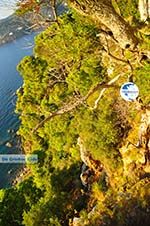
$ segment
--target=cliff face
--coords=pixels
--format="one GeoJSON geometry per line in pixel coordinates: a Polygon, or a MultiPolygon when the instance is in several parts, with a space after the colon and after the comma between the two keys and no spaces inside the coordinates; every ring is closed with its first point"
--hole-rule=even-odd
{"type": "MultiPolygon", "coordinates": [[[[35,56],[25,58],[19,65],[18,69],[23,76],[25,83],[22,93],[18,93],[18,102],[17,107],[22,123],[19,133],[23,138],[23,145],[26,152],[31,153],[38,150],[42,153],[44,149],[47,156],[43,163],[45,172],[40,185],[36,181],[41,179],[40,172],[44,169],[39,166],[37,174],[33,169],[33,175],[37,184],[49,190],[50,195],[54,189],[56,200],[49,201],[53,207],[53,202],[63,199],[64,207],[60,209],[59,204],[55,204],[62,214],[57,216],[61,225],[112,226],[115,221],[117,226],[128,225],[131,220],[133,225],[139,226],[144,219],[146,226],[149,219],[149,192],[147,188],[149,184],[149,115],[148,104],[150,100],[149,91],[149,79],[148,75],[149,67],[147,60],[141,60],[142,54],[147,54],[149,41],[144,41],[144,46],[139,46],[139,52],[127,50],[123,52],[116,41],[105,30],[95,27],[93,21],[79,15],[70,13],[60,19],[59,24],[55,23],[37,37],[34,52],[35,56]],[[141,101],[127,102],[121,99],[118,88],[124,83],[131,80],[137,84],[140,90],[141,101]],[[95,90],[96,84],[102,84],[113,85],[105,88],[99,86],[99,90],[95,90]],[[82,106],[77,104],[84,98],[82,106]],[[75,171],[72,171],[73,167],[77,167],[75,171]],[[50,170],[47,165],[52,165],[50,170]]],[[[29,215],[34,222],[32,210],[23,217],[27,226],[29,222],[29,215]]]]}
{"type": "MultiPolygon", "coordinates": [[[[8,213],[10,205],[14,203],[14,192],[18,197],[18,209],[14,213],[20,225],[41,226],[41,222],[46,225],[69,226],[105,226],[127,226],[131,225],[142,226],[149,226],[150,216],[150,164],[149,160],[150,138],[150,118],[149,105],[150,101],[149,88],[149,75],[150,67],[148,54],[150,50],[149,37],[138,30],[136,34],[142,38],[137,50],[122,49],[110,31],[103,25],[73,11],[66,14],[36,37],[34,52],[32,56],[25,57],[18,65],[18,69],[24,80],[24,85],[18,92],[17,111],[20,115],[21,125],[18,133],[22,139],[22,143],[25,153],[31,153],[38,154],[39,158],[38,164],[29,166],[30,174],[16,187],[9,191],[10,196],[6,195],[2,197],[0,213],[2,217],[1,222],[6,222],[6,212],[11,226],[15,221],[15,217],[8,213]],[[119,92],[121,85],[129,81],[136,83],[140,91],[140,96],[134,101],[126,101],[122,99],[119,92]]],[[[123,6],[126,10],[126,0],[123,6]]],[[[126,12],[128,16],[130,7],[126,12]]]]}
{"type": "Polygon", "coordinates": [[[146,20],[150,19],[150,0],[139,0],[139,7],[140,17],[142,21],[146,21],[146,20]]]}
{"type": "MultiPolygon", "coordinates": [[[[34,31],[38,29],[43,29],[50,25],[50,21],[54,21],[54,16],[53,11],[51,7],[46,5],[47,6],[42,6],[38,15],[34,12],[28,12],[23,15],[19,16],[18,16],[15,14],[14,14],[10,16],[5,19],[0,20],[0,45],[1,45],[14,40],[26,34],[29,34],[34,31]]],[[[58,4],[60,5],[57,5],[57,11],[58,15],[62,14],[65,10],[65,8],[62,4],[58,4]]]]}
{"type": "Polygon", "coordinates": [[[19,17],[15,15],[12,15],[7,18],[2,20],[0,20],[0,45],[14,40],[24,35],[27,31],[28,27],[29,27],[33,24],[31,22],[26,20],[23,18],[19,17]]]}

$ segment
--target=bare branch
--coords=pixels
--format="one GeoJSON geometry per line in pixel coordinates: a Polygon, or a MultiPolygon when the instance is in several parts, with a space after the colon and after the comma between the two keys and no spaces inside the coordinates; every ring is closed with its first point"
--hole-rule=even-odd
{"type": "Polygon", "coordinates": [[[122,59],[115,56],[110,52],[107,38],[105,37],[106,42],[107,46],[107,49],[103,48],[104,51],[107,52],[108,55],[117,61],[123,62],[124,63],[128,65],[129,65],[130,69],[133,75],[133,67],[130,61],[128,60],[122,59]]]}
{"type": "Polygon", "coordinates": [[[55,112],[51,113],[50,114],[50,115],[43,120],[34,128],[32,132],[34,133],[35,132],[41,127],[48,121],[56,116],[64,114],[70,112],[81,105],[82,104],[96,91],[100,88],[104,88],[115,87],[115,85],[110,84],[103,82],[99,83],[97,85],[90,89],[88,93],[84,96],[80,98],[76,99],[76,101],[72,103],[72,101],[69,103],[65,103],[63,107],[59,110],[55,112]]]}
{"type": "MultiPolygon", "coordinates": [[[[100,93],[98,98],[96,99],[95,104],[93,108],[94,109],[96,109],[100,100],[103,96],[103,95],[106,90],[106,88],[103,88],[100,93]]],[[[110,86],[118,80],[122,75],[123,74],[120,74],[118,75],[114,78],[108,82],[108,86],[109,84],[110,86]]]]}

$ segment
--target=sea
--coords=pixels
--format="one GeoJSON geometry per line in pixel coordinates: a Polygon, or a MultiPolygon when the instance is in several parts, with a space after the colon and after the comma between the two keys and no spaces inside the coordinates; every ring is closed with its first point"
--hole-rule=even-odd
{"type": "MultiPolygon", "coordinates": [[[[20,124],[19,117],[15,112],[15,107],[17,98],[16,91],[22,86],[23,82],[22,78],[17,71],[16,68],[17,65],[24,56],[28,55],[32,55],[32,52],[34,44],[34,38],[38,32],[35,32],[31,34],[25,35],[21,38],[0,46],[0,154],[17,154],[21,153],[20,143],[17,137],[16,138],[16,133],[18,129],[20,124]]],[[[11,186],[12,182],[15,178],[17,173],[24,165],[11,163],[12,164],[4,163],[0,163],[0,189],[7,188],[11,186]]]]}
{"type": "MultiPolygon", "coordinates": [[[[34,37],[42,31],[36,31],[24,36],[9,43],[0,46],[0,154],[21,154],[22,152],[20,147],[20,143],[16,135],[20,125],[19,116],[15,113],[16,99],[17,101],[16,91],[21,87],[23,83],[23,79],[19,74],[16,69],[17,65],[23,57],[28,55],[32,55],[32,51],[34,46],[34,37]]],[[[9,188],[12,184],[13,181],[18,173],[24,166],[20,164],[16,164],[0,163],[0,189],[5,188],[9,188]]],[[[0,19],[6,18],[13,13],[15,9],[15,5],[18,0],[0,0],[0,19]]],[[[66,4],[57,3],[57,14],[61,15],[69,10],[66,4]]]]}

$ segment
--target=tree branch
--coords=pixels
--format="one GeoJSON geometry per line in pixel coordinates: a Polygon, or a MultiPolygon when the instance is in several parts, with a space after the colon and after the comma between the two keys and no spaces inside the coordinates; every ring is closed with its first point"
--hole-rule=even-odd
{"type": "Polygon", "coordinates": [[[113,34],[113,36],[117,41],[121,48],[134,50],[137,46],[139,41],[137,37],[136,37],[134,33],[134,29],[117,13],[112,4],[111,0],[84,0],[80,1],[76,0],[69,0],[71,6],[75,9],[81,13],[89,16],[95,20],[95,19],[102,24],[104,24],[113,34]]]}
{"type": "Polygon", "coordinates": [[[104,51],[107,52],[108,55],[117,61],[119,61],[127,64],[130,68],[132,75],[133,73],[133,67],[130,61],[128,60],[122,59],[115,56],[110,52],[107,38],[105,37],[106,42],[107,46],[107,49],[104,48],[104,51]]]}
{"type": "Polygon", "coordinates": [[[64,106],[62,108],[55,112],[51,113],[34,128],[32,132],[34,133],[48,121],[56,116],[64,114],[70,112],[81,105],[82,104],[95,92],[100,88],[106,88],[104,89],[111,87],[117,87],[114,85],[112,85],[113,81],[111,84],[103,82],[99,83],[95,86],[89,90],[88,94],[82,97],[77,99],[76,101],[72,103],[72,102],[64,104],[64,106]]]}
{"type": "MultiPolygon", "coordinates": [[[[96,99],[95,104],[93,108],[94,109],[96,109],[100,100],[103,96],[103,95],[106,90],[106,88],[103,88],[100,93],[98,98],[96,99]]],[[[108,82],[108,86],[109,84],[110,86],[118,80],[122,75],[121,73],[120,75],[118,75],[114,78],[108,82]]]]}

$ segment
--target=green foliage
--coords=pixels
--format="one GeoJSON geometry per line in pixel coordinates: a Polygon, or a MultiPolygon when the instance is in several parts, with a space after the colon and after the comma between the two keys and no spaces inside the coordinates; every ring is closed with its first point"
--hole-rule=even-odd
{"type": "Polygon", "coordinates": [[[16,188],[6,189],[0,204],[0,225],[3,226],[12,226],[10,225],[21,226],[22,224],[22,217],[23,209],[27,209],[28,207],[29,206],[25,203],[25,199],[21,194],[16,188]]]}
{"type": "Polygon", "coordinates": [[[106,225],[110,226],[114,225],[119,226],[124,226],[133,225],[139,226],[144,225],[148,226],[149,224],[150,216],[148,212],[146,211],[149,211],[148,205],[149,207],[150,194],[148,190],[149,183],[146,178],[142,180],[131,189],[128,189],[125,193],[125,191],[116,192],[115,190],[109,190],[103,201],[103,203],[99,198],[99,200],[95,205],[93,209],[88,214],[86,211],[82,211],[80,215],[80,221],[84,224],[82,225],[91,226],[101,226],[106,225]]]}
{"type": "Polygon", "coordinates": [[[116,172],[116,167],[120,165],[121,161],[121,160],[118,149],[117,148],[118,143],[121,142],[118,138],[120,133],[120,128],[115,126],[115,125],[119,119],[117,117],[117,112],[113,111],[113,107],[111,103],[109,106],[109,101],[105,99],[100,104],[98,109],[94,111],[83,108],[80,111],[76,116],[73,123],[77,124],[78,132],[80,136],[84,141],[85,147],[87,147],[88,151],[93,155],[95,159],[99,159],[105,166],[108,170],[108,171],[112,171],[115,170],[116,172]],[[107,101],[107,105],[104,104],[105,101],[107,101]]]}
{"type": "MultiPolygon", "coordinates": [[[[129,130],[128,121],[121,111],[126,107],[118,104],[119,99],[114,91],[108,88],[106,97],[103,97],[96,109],[92,109],[96,98],[98,97],[98,92],[94,92],[84,103],[73,110],[61,115],[55,115],[58,110],[66,109],[88,94],[97,84],[107,82],[109,79],[105,69],[102,65],[101,47],[99,39],[96,35],[98,31],[97,27],[86,17],[80,16],[74,12],[71,12],[58,19],[58,23],[54,23],[48,28],[35,38],[34,56],[26,57],[19,63],[18,69],[24,80],[24,84],[18,93],[17,111],[20,115],[21,125],[18,133],[21,137],[25,153],[31,153],[38,154],[38,163],[34,165],[30,165],[31,174],[29,178],[25,180],[16,187],[1,193],[0,213],[2,225],[29,226],[68,226],[76,213],[83,218],[84,225],[91,225],[95,226],[106,225],[126,226],[132,216],[132,211],[133,207],[138,205],[138,213],[142,213],[146,211],[149,195],[145,189],[145,185],[137,186],[135,197],[128,176],[123,176],[124,167],[121,155],[119,149],[127,135],[129,130]],[[90,192],[83,188],[80,178],[82,164],[81,157],[82,153],[78,143],[79,136],[82,140],[88,155],[102,165],[104,171],[96,173],[92,186],[90,192]],[[54,114],[55,116],[40,126],[37,131],[33,132],[33,129],[43,120],[47,118],[50,114],[54,114]],[[90,215],[88,213],[97,201],[98,208],[90,215]],[[11,210],[14,201],[17,206],[12,216],[11,210]],[[124,191],[124,195],[119,194],[124,191]]],[[[145,98],[145,102],[149,103],[149,98],[147,94],[149,90],[148,75],[149,65],[145,64],[144,68],[138,68],[136,71],[136,83],[140,88],[142,98],[145,98]],[[140,83],[140,75],[142,75],[143,83],[140,83]]],[[[133,9],[129,0],[126,9],[124,9],[126,1],[119,1],[123,13],[127,16],[132,12],[134,15],[136,2],[134,0],[133,9]]],[[[135,182],[139,183],[139,176],[135,182]]],[[[143,214],[141,220],[147,214],[143,214]]]]}
{"type": "Polygon", "coordinates": [[[133,23],[134,25],[134,23],[137,24],[137,22],[139,19],[138,3],[138,0],[117,0],[117,3],[120,10],[122,16],[126,18],[132,17],[133,23]]]}
{"type": "MultiPolygon", "coordinates": [[[[81,183],[79,179],[81,162],[80,157],[79,148],[77,144],[77,140],[80,130],[76,127],[77,119],[83,111],[70,113],[58,116],[53,119],[40,128],[36,134],[30,133],[34,127],[51,112],[55,112],[66,103],[75,101],[78,96],[86,95],[90,88],[94,86],[98,83],[107,79],[105,72],[101,65],[101,48],[98,38],[96,37],[97,29],[88,19],[80,17],[76,14],[69,13],[59,20],[59,24],[53,23],[47,30],[43,32],[36,38],[35,43],[34,56],[30,57],[25,57],[18,66],[19,71],[23,77],[24,81],[23,90],[18,93],[18,99],[17,108],[22,124],[19,131],[24,145],[25,152],[38,153],[39,161],[37,165],[30,166],[34,175],[33,179],[37,188],[32,187],[39,193],[44,193],[44,198],[37,201],[35,196],[31,197],[26,194],[25,199],[31,209],[24,212],[23,216],[25,225],[41,225],[41,221],[43,225],[68,225],[69,219],[74,213],[74,209],[80,210],[86,206],[86,198],[81,192],[81,183]]],[[[29,180],[27,185],[25,181],[19,189],[22,191],[29,184],[29,180]]]]}
{"type": "MultiPolygon", "coordinates": [[[[98,38],[96,36],[97,30],[85,17],[84,19],[75,14],[69,14],[64,16],[63,20],[60,19],[59,25],[55,23],[49,28],[38,36],[35,41],[36,45],[34,50],[35,56],[47,61],[48,63],[48,71],[51,71],[52,68],[57,68],[57,71],[61,71],[64,70],[67,76],[66,81],[68,88],[68,92],[78,91],[82,94],[85,94],[91,85],[104,78],[103,74],[101,73],[102,69],[100,64],[101,60],[100,52],[101,48],[98,38]]],[[[60,90],[60,83],[53,88],[60,90]]],[[[56,89],[55,93],[59,93],[56,89]]]]}
{"type": "Polygon", "coordinates": [[[24,225],[33,226],[41,225],[46,226],[61,226],[56,216],[55,218],[54,215],[52,219],[51,214],[51,203],[45,203],[44,200],[41,200],[40,202],[31,208],[30,212],[24,212],[23,216],[24,220],[23,223],[24,225]]]}
{"type": "Polygon", "coordinates": [[[29,180],[24,180],[24,182],[19,184],[17,187],[12,188],[4,190],[1,190],[1,194],[0,211],[0,225],[3,226],[12,226],[12,225],[16,226],[20,226],[22,225],[23,217],[23,211],[26,211],[30,209],[32,205],[37,203],[42,196],[42,191],[38,189],[32,179],[32,178],[27,179],[29,180]]]}
{"type": "Polygon", "coordinates": [[[145,62],[143,67],[139,68],[137,68],[136,73],[136,82],[138,86],[140,91],[140,95],[142,99],[144,102],[144,104],[149,104],[150,102],[150,95],[147,94],[150,92],[150,81],[149,76],[150,66],[149,62],[145,62]]]}

